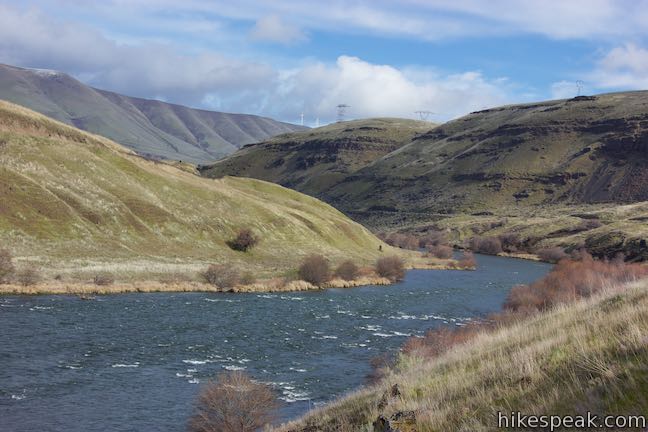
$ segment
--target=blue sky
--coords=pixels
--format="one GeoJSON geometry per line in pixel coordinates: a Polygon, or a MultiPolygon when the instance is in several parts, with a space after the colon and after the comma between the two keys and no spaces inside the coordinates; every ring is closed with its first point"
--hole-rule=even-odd
{"type": "Polygon", "coordinates": [[[141,97],[155,98],[207,109],[261,114],[296,123],[303,111],[306,123],[333,121],[337,103],[349,104],[348,117],[395,116],[414,118],[416,109],[434,111],[436,120],[445,120],[493,105],[575,96],[579,79],[586,93],[648,88],[648,1],[576,0],[567,1],[495,0],[372,0],[311,2],[291,0],[259,1],[173,0],[24,0],[20,2],[0,0],[0,62],[19,66],[62,70],[93,86],[141,97]]]}

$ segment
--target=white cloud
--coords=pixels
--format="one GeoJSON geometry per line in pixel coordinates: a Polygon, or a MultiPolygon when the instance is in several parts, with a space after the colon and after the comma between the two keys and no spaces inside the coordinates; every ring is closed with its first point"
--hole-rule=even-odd
{"type": "Polygon", "coordinates": [[[254,40],[280,43],[281,44],[293,44],[298,42],[302,42],[306,40],[306,35],[297,27],[285,22],[278,15],[269,15],[258,19],[255,25],[250,32],[250,37],[254,40]]]}
{"type": "Polygon", "coordinates": [[[636,45],[631,43],[626,44],[615,48],[608,52],[604,57],[600,59],[594,72],[590,74],[590,79],[597,87],[604,88],[648,89],[648,49],[636,45]]]}
{"type": "Polygon", "coordinates": [[[303,111],[311,121],[318,117],[329,122],[335,118],[335,106],[342,103],[350,105],[348,112],[349,118],[388,116],[412,118],[417,110],[428,110],[436,113],[435,120],[453,118],[471,111],[505,103],[513,100],[509,93],[510,85],[506,80],[488,80],[478,72],[444,75],[430,69],[412,68],[399,69],[391,66],[372,64],[355,57],[340,56],[335,64],[329,65],[319,62],[306,65],[301,68],[281,74],[280,84],[268,103],[275,107],[281,107],[277,114],[282,117],[303,111]]]}
{"type": "Polygon", "coordinates": [[[210,51],[188,54],[182,52],[179,48],[169,44],[156,42],[128,43],[118,43],[94,29],[73,23],[55,20],[37,9],[24,10],[0,5],[0,62],[21,66],[57,69],[85,79],[90,84],[132,95],[148,97],[160,94],[178,103],[197,104],[206,92],[217,89],[227,97],[238,92],[264,88],[274,81],[276,72],[268,65],[232,58],[210,51]]]}

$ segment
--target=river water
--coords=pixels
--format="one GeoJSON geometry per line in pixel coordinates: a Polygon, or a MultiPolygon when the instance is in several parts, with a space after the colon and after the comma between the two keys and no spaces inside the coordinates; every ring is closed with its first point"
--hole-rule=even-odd
{"type": "Polygon", "coordinates": [[[79,432],[102,431],[184,431],[199,385],[223,370],[245,370],[257,379],[271,384],[282,400],[281,417],[286,420],[363,384],[370,369],[369,360],[382,353],[397,350],[409,335],[420,335],[433,326],[456,326],[499,309],[510,287],[538,279],[551,268],[548,264],[478,255],[478,271],[410,271],[402,284],[281,294],[139,293],[96,297],[92,302],[71,296],[0,296],[0,431],[52,431],[79,432]]]}

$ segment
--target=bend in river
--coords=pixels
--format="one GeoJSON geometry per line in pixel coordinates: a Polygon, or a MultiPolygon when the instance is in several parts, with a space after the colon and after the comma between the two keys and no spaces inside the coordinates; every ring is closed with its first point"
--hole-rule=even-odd
{"type": "Polygon", "coordinates": [[[409,271],[403,284],[280,294],[220,294],[186,293],[128,294],[103,296],[91,302],[68,296],[0,297],[0,431],[184,431],[200,383],[222,371],[244,369],[258,379],[272,384],[284,402],[281,414],[285,420],[364,384],[371,357],[397,349],[409,335],[422,335],[427,329],[441,325],[460,325],[474,318],[499,310],[511,286],[536,280],[550,270],[549,264],[479,255],[477,271],[409,271]]]}

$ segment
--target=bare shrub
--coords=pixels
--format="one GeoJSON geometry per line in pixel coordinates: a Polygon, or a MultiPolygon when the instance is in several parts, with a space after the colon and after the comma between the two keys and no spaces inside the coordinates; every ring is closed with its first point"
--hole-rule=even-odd
{"type": "Polygon", "coordinates": [[[518,252],[522,247],[522,242],[518,234],[514,233],[505,233],[498,236],[498,238],[501,244],[503,251],[511,253],[518,252]]]}
{"type": "Polygon", "coordinates": [[[366,377],[370,384],[375,384],[383,380],[388,374],[391,368],[392,369],[396,362],[395,356],[391,353],[383,353],[370,359],[370,364],[371,370],[366,377]]]}
{"type": "Polygon", "coordinates": [[[458,268],[467,269],[471,269],[476,268],[477,264],[474,255],[471,251],[464,251],[463,254],[462,258],[458,260],[457,266],[458,268]]]}
{"type": "Polygon", "coordinates": [[[648,267],[638,264],[626,263],[618,259],[613,261],[593,259],[591,255],[583,251],[578,261],[566,259],[561,260],[545,277],[529,285],[521,285],[513,288],[509,294],[505,303],[505,309],[515,312],[533,310],[542,311],[550,308],[558,304],[573,302],[590,296],[599,292],[605,288],[625,283],[639,278],[648,276],[648,267]]]}
{"type": "Polygon", "coordinates": [[[343,261],[337,268],[335,272],[335,276],[345,280],[351,281],[357,279],[359,275],[359,269],[357,265],[351,261],[343,261]]]}
{"type": "Polygon", "coordinates": [[[15,270],[11,253],[5,249],[0,249],[0,283],[6,283],[11,277],[14,274],[15,270]]]}
{"type": "Polygon", "coordinates": [[[429,255],[440,259],[450,259],[453,255],[453,251],[452,247],[445,245],[440,244],[436,245],[429,244],[426,246],[429,255]]]}
{"type": "Polygon", "coordinates": [[[237,271],[228,265],[222,265],[212,264],[201,274],[202,278],[208,283],[219,288],[232,288],[238,285],[240,279],[238,271],[237,271]]]}
{"type": "Polygon", "coordinates": [[[115,280],[113,275],[109,273],[105,272],[98,274],[94,276],[93,283],[98,286],[106,286],[111,285],[113,284],[115,280]]]}
{"type": "Polygon", "coordinates": [[[567,257],[567,255],[563,249],[559,247],[550,248],[542,249],[537,252],[538,257],[543,261],[555,263],[567,257]]]}
{"type": "Polygon", "coordinates": [[[37,269],[33,268],[25,268],[16,272],[15,276],[16,282],[23,286],[30,286],[35,285],[40,282],[42,278],[40,273],[37,269]]]}
{"type": "Polygon", "coordinates": [[[384,277],[389,279],[393,282],[399,281],[404,279],[405,275],[404,261],[400,257],[396,256],[389,256],[378,259],[376,263],[376,271],[379,276],[384,277]]]}
{"type": "Polygon", "coordinates": [[[502,246],[501,242],[498,238],[492,237],[474,237],[471,241],[471,247],[474,252],[492,255],[496,255],[502,252],[502,246]]]}
{"type": "Polygon", "coordinates": [[[278,407],[276,398],[269,386],[252,380],[248,375],[240,371],[221,373],[215,381],[211,381],[202,388],[196,400],[194,414],[190,417],[188,431],[193,432],[253,432],[257,431],[274,420],[274,413],[278,407]]]}
{"type": "Polygon", "coordinates": [[[396,247],[400,248],[405,249],[417,250],[419,245],[419,240],[415,236],[410,234],[396,233],[391,233],[386,237],[385,242],[390,245],[396,247]]]}
{"type": "Polygon", "coordinates": [[[430,246],[446,245],[448,242],[447,237],[445,232],[441,231],[431,231],[426,234],[419,239],[419,248],[426,248],[430,246]]]}
{"type": "Polygon", "coordinates": [[[328,260],[324,257],[320,255],[310,255],[303,260],[298,270],[298,274],[301,279],[314,285],[319,286],[330,280],[330,266],[328,260]]]}
{"type": "Polygon", "coordinates": [[[245,228],[240,230],[235,238],[227,242],[228,246],[233,250],[245,252],[257,245],[260,239],[254,233],[251,229],[245,228]]]}
{"type": "Polygon", "coordinates": [[[406,354],[414,354],[427,357],[435,357],[440,355],[454,347],[465,343],[471,340],[485,330],[485,325],[479,322],[460,327],[450,328],[445,326],[429,330],[423,338],[409,338],[403,346],[402,351],[406,354]]]}

